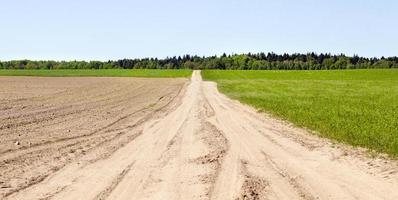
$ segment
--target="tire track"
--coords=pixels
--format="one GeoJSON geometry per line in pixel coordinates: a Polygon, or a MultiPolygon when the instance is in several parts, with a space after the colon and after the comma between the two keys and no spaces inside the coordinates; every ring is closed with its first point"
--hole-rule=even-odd
{"type": "Polygon", "coordinates": [[[123,179],[126,175],[131,169],[135,162],[134,162],[130,164],[119,174],[117,176],[107,188],[96,196],[93,200],[105,200],[110,194],[117,186],[123,179]]]}

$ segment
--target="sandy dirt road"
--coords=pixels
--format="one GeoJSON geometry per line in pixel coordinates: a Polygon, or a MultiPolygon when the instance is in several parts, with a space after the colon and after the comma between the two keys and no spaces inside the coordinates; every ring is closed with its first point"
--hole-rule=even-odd
{"type": "MultiPolygon", "coordinates": [[[[104,156],[95,157],[96,152],[107,152],[102,147],[87,153],[67,163],[44,178],[22,189],[5,195],[4,199],[171,199],[385,199],[398,199],[398,179],[396,162],[378,158],[368,158],[359,151],[318,138],[288,124],[257,113],[252,109],[229,99],[218,92],[215,83],[202,81],[199,71],[194,71],[191,81],[183,88],[181,83],[176,84],[182,88],[174,98],[170,97],[166,105],[146,117],[141,123],[131,119],[129,128],[122,129],[133,137],[122,145],[114,146],[114,150],[104,156]]],[[[0,172],[5,173],[2,167],[0,172]]]]}

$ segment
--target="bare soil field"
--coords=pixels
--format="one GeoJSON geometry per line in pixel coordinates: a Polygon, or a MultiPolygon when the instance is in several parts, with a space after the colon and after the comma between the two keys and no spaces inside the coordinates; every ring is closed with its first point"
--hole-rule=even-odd
{"type": "Polygon", "coordinates": [[[0,175],[0,192],[4,199],[140,199],[335,199],[398,199],[398,169],[397,162],[379,157],[370,158],[360,150],[333,143],[310,134],[305,130],[296,128],[287,123],[266,116],[219,93],[215,83],[202,81],[199,70],[194,72],[190,82],[180,79],[91,78],[0,78],[0,175]]]}
{"type": "Polygon", "coordinates": [[[0,197],[14,193],[37,183],[73,161],[89,163],[106,158],[116,150],[132,140],[141,133],[140,125],[168,105],[176,98],[186,82],[186,79],[153,79],[131,78],[66,78],[32,77],[0,77],[0,197]]]}

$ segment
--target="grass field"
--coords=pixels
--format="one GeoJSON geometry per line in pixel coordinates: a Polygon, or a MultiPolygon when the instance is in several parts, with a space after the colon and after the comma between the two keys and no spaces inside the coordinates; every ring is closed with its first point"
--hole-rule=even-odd
{"type": "Polygon", "coordinates": [[[105,69],[101,70],[0,70],[0,76],[37,76],[60,77],[190,77],[192,73],[192,70],[161,70],[153,69],[155,70],[143,69],[144,70],[136,69],[105,69]]]}
{"type": "Polygon", "coordinates": [[[250,104],[260,110],[290,121],[299,126],[311,129],[323,136],[356,146],[361,146],[398,157],[398,70],[356,70],[334,71],[214,71],[202,71],[204,79],[216,81],[221,92],[244,103],[250,104]]]}

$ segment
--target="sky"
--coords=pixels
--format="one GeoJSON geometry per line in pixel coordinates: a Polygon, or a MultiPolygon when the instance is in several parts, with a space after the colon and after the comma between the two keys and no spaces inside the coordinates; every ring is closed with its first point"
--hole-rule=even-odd
{"type": "Polygon", "coordinates": [[[38,60],[110,60],[126,58],[163,57],[188,54],[201,56],[218,55],[225,53],[271,52],[280,53],[301,53],[314,52],[352,55],[356,54],[367,57],[398,56],[398,1],[394,0],[241,0],[144,0],[140,1],[130,0],[0,0],[0,60],[30,59],[38,60]]]}

